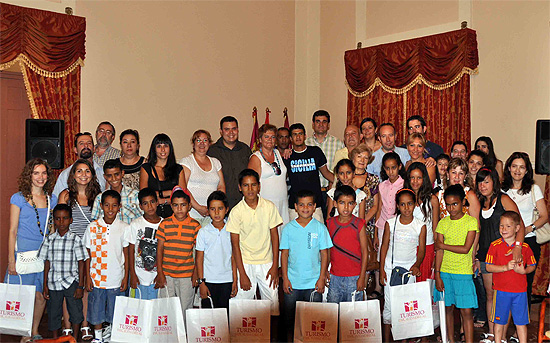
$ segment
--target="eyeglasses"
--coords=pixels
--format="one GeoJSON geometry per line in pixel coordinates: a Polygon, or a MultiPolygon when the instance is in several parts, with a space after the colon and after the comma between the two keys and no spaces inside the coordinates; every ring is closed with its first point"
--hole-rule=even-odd
{"type": "Polygon", "coordinates": [[[270,163],[270,164],[273,169],[276,176],[282,175],[281,174],[281,170],[278,164],[276,163],[278,162],[274,162],[270,163]]]}
{"type": "Polygon", "coordinates": [[[209,139],[207,138],[202,139],[198,138],[194,140],[196,141],[195,142],[199,144],[202,143],[208,143],[209,141],[209,139]]]}

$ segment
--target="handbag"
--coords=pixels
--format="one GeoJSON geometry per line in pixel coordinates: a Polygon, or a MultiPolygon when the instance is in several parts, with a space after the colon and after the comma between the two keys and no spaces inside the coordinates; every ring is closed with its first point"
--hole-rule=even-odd
{"type": "Polygon", "coordinates": [[[394,228],[392,238],[392,270],[390,278],[390,286],[396,286],[400,285],[407,284],[409,280],[412,275],[408,269],[403,267],[398,266],[394,266],[394,249],[395,245],[394,241],[397,221],[399,220],[399,216],[397,216],[394,224],[394,228]]]}
{"type": "MultiPolygon", "coordinates": [[[[173,215],[173,211],[170,204],[166,203],[162,204],[159,203],[157,207],[156,214],[163,218],[167,218],[173,215]]],[[[152,164],[151,166],[152,172],[158,184],[159,194],[160,192],[160,196],[162,199],[162,190],[159,178],[155,168],[152,164]]]]}
{"type": "MultiPolygon", "coordinates": [[[[535,230],[536,240],[537,244],[543,244],[549,241],[550,241],[550,225],[547,221],[544,225],[539,228],[535,230]]],[[[531,188],[531,198],[534,205],[533,214],[533,222],[534,222],[540,218],[540,214],[537,207],[536,206],[536,202],[534,192],[534,184],[531,188]]]]}

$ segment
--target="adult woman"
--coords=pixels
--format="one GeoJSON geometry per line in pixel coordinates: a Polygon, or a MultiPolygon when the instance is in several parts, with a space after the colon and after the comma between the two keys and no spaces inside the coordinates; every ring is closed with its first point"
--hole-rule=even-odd
{"type": "MultiPolygon", "coordinates": [[[[530,247],[537,261],[539,261],[540,255],[540,247],[536,240],[535,230],[548,222],[548,213],[546,203],[541,190],[539,186],[534,183],[533,176],[533,170],[529,155],[523,152],[515,152],[507,159],[504,170],[504,179],[502,189],[515,203],[517,206],[525,227],[525,241],[530,247]],[[535,221],[533,216],[533,212],[536,207],[539,213],[539,218],[535,221]]],[[[527,290],[529,305],[530,303],[530,297],[535,271],[531,273],[527,274],[527,290]]]]}
{"type": "Polygon", "coordinates": [[[120,135],[121,156],[119,159],[122,164],[124,173],[123,180],[124,185],[132,189],[139,190],[140,188],[140,171],[145,159],[145,158],[139,155],[140,142],[138,130],[128,129],[123,131],[120,135]]]}
{"type": "MultiPolygon", "coordinates": [[[[500,217],[504,212],[509,210],[519,213],[518,207],[509,196],[501,192],[500,183],[498,174],[494,168],[483,167],[478,172],[476,176],[476,191],[481,207],[479,218],[480,224],[480,231],[478,247],[476,257],[476,267],[481,271],[486,294],[486,307],[487,313],[492,313],[493,299],[492,274],[488,272],[485,267],[485,261],[488,250],[492,242],[500,238],[499,225],[500,227],[500,217]]],[[[484,335],[484,343],[491,341],[494,334],[494,323],[489,320],[489,333],[484,335]]],[[[512,248],[513,257],[516,262],[522,262],[521,246],[512,248]]],[[[523,242],[525,229],[522,221],[516,237],[516,241],[523,242]]]]}
{"type": "MultiPolygon", "coordinates": [[[[82,239],[88,225],[92,220],[92,208],[95,197],[102,192],[99,185],[93,165],[87,159],[79,159],[73,165],[69,173],[67,182],[68,188],[61,192],[59,198],[59,203],[71,205],[73,222],[70,226],[70,230],[82,239]]],[[[88,292],[84,291],[83,306],[84,321],[81,328],[82,336],[82,340],[89,340],[93,338],[91,330],[86,319],[87,316],[88,292]]],[[[64,327],[63,334],[73,334],[69,320],[69,314],[64,302],[63,311],[64,327]]]]}
{"type": "Polygon", "coordinates": [[[159,204],[157,208],[157,212],[161,217],[166,218],[173,214],[170,204],[170,199],[171,191],[174,186],[178,185],[187,191],[187,187],[183,167],[176,162],[175,155],[172,142],[168,135],[161,133],[155,136],[151,144],[147,160],[149,161],[143,164],[140,171],[140,189],[148,187],[156,191],[159,199],[159,204]]]}
{"type": "Polygon", "coordinates": [[[466,177],[465,184],[467,184],[471,189],[475,190],[475,180],[477,172],[486,164],[486,154],[482,151],[477,149],[470,152],[467,159],[468,169],[468,174],[466,177]]]}
{"type": "Polygon", "coordinates": [[[281,230],[285,224],[289,222],[287,187],[286,181],[287,169],[279,152],[275,147],[276,139],[277,129],[274,125],[264,124],[259,128],[260,144],[260,149],[253,154],[249,159],[248,168],[255,170],[260,176],[260,181],[261,185],[260,192],[260,196],[273,202],[277,208],[283,220],[283,225],[280,226],[281,230]]]}
{"type": "Polygon", "coordinates": [[[419,162],[425,164],[431,184],[433,184],[436,178],[436,168],[434,163],[430,163],[430,166],[427,165],[428,160],[424,157],[425,153],[426,140],[424,135],[415,132],[408,136],[407,145],[407,149],[411,158],[405,165],[406,171],[410,165],[415,162],[419,162]]]}
{"type": "Polygon", "coordinates": [[[381,143],[376,138],[376,131],[377,125],[374,119],[370,118],[364,118],[360,124],[360,129],[363,136],[363,141],[371,150],[373,152],[377,150],[381,147],[381,143]]]}
{"type": "MultiPolygon", "coordinates": [[[[18,192],[12,195],[10,202],[10,222],[8,242],[8,269],[4,281],[11,284],[36,285],[32,331],[32,339],[39,339],[43,338],[38,334],[38,328],[46,303],[42,294],[44,277],[43,268],[43,261],[37,259],[37,253],[45,237],[52,229],[53,218],[52,211],[57,203],[56,195],[51,195],[55,182],[53,174],[47,162],[38,157],[27,162],[18,179],[18,192]],[[34,259],[37,261],[25,264],[21,263],[20,259],[34,259]]],[[[28,336],[21,341],[29,341],[28,336]]]]}
{"type": "Polygon", "coordinates": [[[491,138],[486,136],[481,136],[476,140],[474,145],[475,149],[483,151],[487,155],[486,162],[486,166],[496,169],[499,176],[499,180],[502,182],[504,176],[503,169],[503,162],[497,158],[494,151],[494,147],[493,142],[491,138]]]}
{"type": "Polygon", "coordinates": [[[191,217],[199,221],[202,225],[207,217],[207,200],[209,195],[214,191],[219,190],[225,193],[225,186],[221,163],[218,159],[206,155],[207,152],[212,142],[211,136],[209,132],[201,129],[194,132],[191,139],[192,150],[192,154],[178,161],[183,167],[188,189],[196,201],[196,204],[192,206],[190,213],[191,217]]]}

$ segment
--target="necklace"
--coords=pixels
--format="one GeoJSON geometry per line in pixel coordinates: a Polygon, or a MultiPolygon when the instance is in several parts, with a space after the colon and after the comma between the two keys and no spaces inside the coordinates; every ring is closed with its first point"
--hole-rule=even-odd
{"type": "MultiPolygon", "coordinates": [[[[36,204],[35,203],[33,199],[33,197],[31,194],[31,202],[36,215],[37,225],[42,236],[44,235],[41,227],[39,215],[36,204]]],[[[47,202],[47,208],[49,208],[49,198],[50,197],[46,196],[47,202]]]]}
{"type": "Polygon", "coordinates": [[[355,175],[361,176],[366,174],[367,173],[366,169],[363,173],[355,173],[355,175]]]}
{"type": "Polygon", "coordinates": [[[262,157],[265,161],[265,162],[271,166],[276,176],[277,176],[281,175],[281,171],[282,172],[279,166],[280,166],[280,162],[275,151],[273,151],[274,157],[274,162],[270,163],[266,158],[263,153],[262,147],[261,149],[260,147],[260,152],[262,157]]]}

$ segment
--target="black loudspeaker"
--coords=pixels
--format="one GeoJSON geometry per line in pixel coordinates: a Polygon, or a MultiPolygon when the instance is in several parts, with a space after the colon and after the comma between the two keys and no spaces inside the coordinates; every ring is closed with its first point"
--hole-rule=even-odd
{"type": "Polygon", "coordinates": [[[536,143],[535,166],[535,172],[538,174],[550,174],[550,120],[537,120],[536,129],[536,143]]]}
{"type": "Polygon", "coordinates": [[[64,120],[31,119],[26,119],[26,159],[27,161],[34,158],[40,158],[46,160],[53,169],[62,169],[64,165],[64,120]]]}

